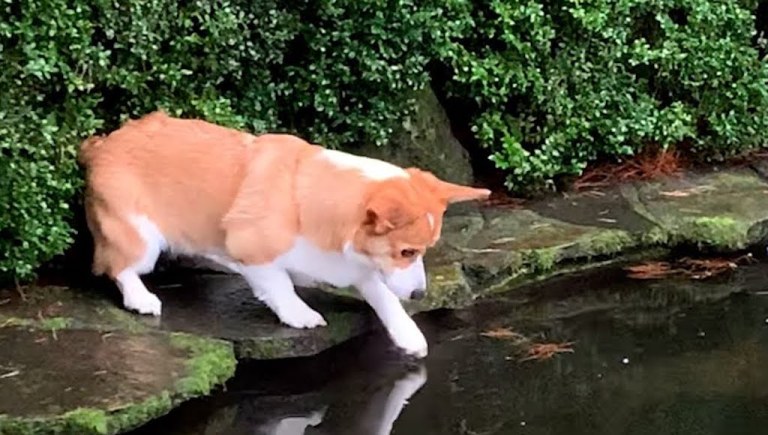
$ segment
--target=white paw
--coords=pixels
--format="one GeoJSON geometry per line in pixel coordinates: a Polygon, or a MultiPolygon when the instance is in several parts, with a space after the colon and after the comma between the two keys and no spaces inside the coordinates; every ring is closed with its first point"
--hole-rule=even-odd
{"type": "Polygon", "coordinates": [[[421,358],[427,357],[428,351],[428,345],[426,339],[420,330],[414,324],[414,328],[405,328],[398,330],[390,331],[390,335],[396,346],[400,348],[405,354],[421,358]]]}
{"type": "Polygon", "coordinates": [[[324,318],[319,313],[308,307],[297,306],[283,310],[279,315],[280,320],[287,325],[294,328],[303,329],[309,329],[321,326],[326,326],[327,324],[324,318]]]}
{"type": "Polygon", "coordinates": [[[125,308],[135,311],[141,314],[150,314],[158,317],[161,313],[161,302],[156,295],[148,291],[144,291],[142,292],[134,292],[124,295],[123,301],[125,308]]]}

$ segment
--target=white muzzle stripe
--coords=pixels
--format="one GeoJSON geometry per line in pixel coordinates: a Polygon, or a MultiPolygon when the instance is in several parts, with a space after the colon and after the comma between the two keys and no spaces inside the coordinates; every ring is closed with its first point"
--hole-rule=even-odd
{"type": "Polygon", "coordinates": [[[401,299],[409,299],[414,290],[426,290],[426,274],[422,255],[419,256],[411,265],[403,269],[397,269],[393,272],[385,276],[385,282],[390,289],[401,299]]]}

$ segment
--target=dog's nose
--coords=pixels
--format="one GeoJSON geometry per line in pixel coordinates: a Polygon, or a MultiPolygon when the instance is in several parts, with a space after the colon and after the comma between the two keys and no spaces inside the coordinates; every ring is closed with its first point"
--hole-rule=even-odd
{"type": "Polygon", "coordinates": [[[423,290],[414,290],[411,294],[411,299],[416,300],[420,300],[424,298],[426,294],[427,293],[423,290]]]}

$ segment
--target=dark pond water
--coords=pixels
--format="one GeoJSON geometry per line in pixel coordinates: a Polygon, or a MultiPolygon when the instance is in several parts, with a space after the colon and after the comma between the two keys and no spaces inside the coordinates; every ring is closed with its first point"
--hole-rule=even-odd
{"type": "Polygon", "coordinates": [[[383,335],[368,335],[313,358],[243,364],[225,392],[187,404],[134,433],[139,434],[410,434],[421,435],[444,434],[762,434],[768,430],[768,293],[768,265],[760,263],[723,278],[699,282],[679,280],[631,281],[619,269],[603,270],[551,281],[487,301],[469,310],[435,313],[418,318],[431,344],[429,358],[418,363],[400,358],[383,335]],[[503,327],[510,328],[538,342],[572,341],[574,352],[560,354],[548,360],[519,362],[521,346],[509,340],[489,338],[479,333],[503,327]]]}

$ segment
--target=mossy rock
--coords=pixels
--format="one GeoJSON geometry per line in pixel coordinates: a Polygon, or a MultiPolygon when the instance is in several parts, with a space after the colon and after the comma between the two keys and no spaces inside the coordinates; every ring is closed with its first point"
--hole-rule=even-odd
{"type": "Polygon", "coordinates": [[[627,230],[575,224],[542,215],[531,209],[499,210],[491,208],[477,208],[466,215],[446,217],[445,226],[449,231],[430,255],[429,267],[435,270],[446,270],[456,263],[461,264],[462,280],[468,281],[463,287],[472,293],[460,299],[468,302],[490,290],[504,287],[513,281],[550,272],[563,262],[584,262],[618,255],[638,247],[640,243],[638,233],[627,230]]]}
{"type": "Polygon", "coordinates": [[[7,435],[48,434],[112,434],[125,432],[167,413],[183,401],[207,394],[234,374],[236,362],[231,344],[224,341],[177,333],[160,333],[103,332],[92,329],[66,329],[54,330],[41,327],[6,327],[0,328],[0,345],[4,350],[0,359],[0,388],[7,393],[0,397],[0,433],[7,435]]]}
{"type": "Polygon", "coordinates": [[[470,305],[476,296],[472,290],[463,270],[461,263],[457,262],[450,264],[430,267],[427,271],[428,277],[428,288],[425,299],[418,301],[409,301],[404,304],[406,308],[409,312],[427,311],[434,309],[445,308],[461,308],[470,305]]]}
{"type": "Polygon", "coordinates": [[[453,135],[447,114],[431,88],[427,88],[414,93],[412,97],[414,106],[412,115],[405,119],[392,136],[390,142],[384,146],[364,145],[353,152],[384,160],[404,167],[415,166],[432,172],[437,176],[445,180],[457,183],[470,184],[474,180],[468,153],[453,135]]]}
{"type": "Polygon", "coordinates": [[[5,301],[0,307],[0,326],[33,326],[51,329],[96,329],[104,332],[118,330],[133,332],[151,331],[157,320],[147,316],[138,316],[122,308],[118,299],[108,297],[113,295],[108,291],[102,291],[98,288],[75,288],[58,285],[30,285],[22,287],[18,291],[10,289],[0,289],[0,299],[5,301]]]}
{"type": "Polygon", "coordinates": [[[700,248],[721,251],[731,251],[743,249],[750,245],[762,242],[768,237],[768,215],[765,205],[768,200],[768,185],[752,171],[733,169],[728,171],[688,176],[638,184],[635,190],[626,189],[624,194],[634,202],[636,209],[657,224],[659,228],[646,234],[646,242],[669,245],[690,244],[700,248]]]}

